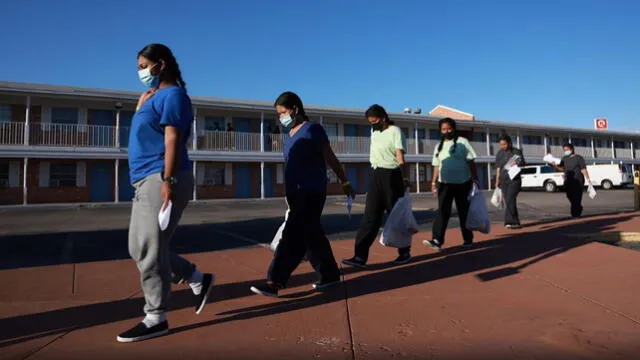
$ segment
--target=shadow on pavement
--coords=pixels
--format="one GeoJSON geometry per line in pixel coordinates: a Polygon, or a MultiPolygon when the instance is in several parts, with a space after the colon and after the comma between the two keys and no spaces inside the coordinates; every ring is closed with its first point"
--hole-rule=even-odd
{"type": "MultiPolygon", "coordinates": [[[[456,247],[416,257],[412,263],[398,267],[392,267],[387,264],[374,265],[370,268],[379,272],[362,271],[359,276],[325,292],[301,298],[295,297],[308,295],[305,291],[269,304],[242,308],[217,315],[222,317],[173,329],[172,333],[233,321],[246,320],[258,317],[288,312],[380,292],[387,291],[498,267],[506,267],[478,275],[480,281],[487,281],[517,273],[529,265],[586,244],[591,241],[562,235],[574,232],[603,232],[620,222],[632,219],[634,214],[587,220],[578,223],[560,224],[554,228],[535,232],[515,233],[478,243],[474,248],[466,250],[456,247]],[[511,263],[529,260],[518,266],[510,268],[511,263]]],[[[35,314],[0,319],[0,348],[28,340],[108,323],[141,317],[142,298],[131,298],[122,300],[78,306],[35,314]]],[[[249,287],[264,279],[220,285],[214,289],[211,302],[250,296],[249,287]]],[[[173,292],[171,305],[173,310],[193,307],[190,290],[173,292]]],[[[312,283],[316,274],[308,273],[294,276],[288,285],[292,287],[312,283]]],[[[346,275],[358,271],[349,268],[342,270],[346,275]]]]}

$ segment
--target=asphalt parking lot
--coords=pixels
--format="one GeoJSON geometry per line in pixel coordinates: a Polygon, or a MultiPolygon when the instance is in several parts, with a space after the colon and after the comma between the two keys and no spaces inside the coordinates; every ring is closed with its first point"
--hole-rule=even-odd
{"type": "MultiPolygon", "coordinates": [[[[119,259],[128,258],[127,247],[127,231],[130,208],[125,204],[120,206],[86,207],[42,207],[6,209],[0,210],[0,269],[119,259]]],[[[265,244],[269,243],[283,219],[286,205],[283,199],[218,201],[191,204],[187,209],[172,245],[175,250],[182,253],[203,252],[265,244]]],[[[521,221],[535,221],[565,218],[569,213],[569,204],[563,193],[523,192],[518,199],[521,221]]],[[[364,209],[364,195],[354,202],[351,218],[347,214],[346,204],[342,198],[330,198],[327,202],[323,218],[326,233],[332,240],[349,239],[354,237],[364,209]]],[[[621,190],[599,191],[597,197],[592,200],[585,196],[583,203],[585,208],[584,216],[629,211],[633,208],[632,190],[621,190]]],[[[436,198],[429,194],[413,195],[414,213],[422,229],[429,230],[436,206],[436,198]]],[[[497,226],[501,226],[504,213],[488,204],[492,221],[497,226]]],[[[459,227],[454,215],[448,227],[459,227]]],[[[491,192],[485,194],[488,200],[491,192]]]]}

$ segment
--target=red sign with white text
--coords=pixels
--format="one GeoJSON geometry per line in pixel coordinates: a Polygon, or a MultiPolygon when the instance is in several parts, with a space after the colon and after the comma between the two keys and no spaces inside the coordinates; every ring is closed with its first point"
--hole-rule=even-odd
{"type": "Polygon", "coordinates": [[[608,128],[608,120],[604,118],[598,118],[594,120],[596,130],[607,130],[608,128]]]}

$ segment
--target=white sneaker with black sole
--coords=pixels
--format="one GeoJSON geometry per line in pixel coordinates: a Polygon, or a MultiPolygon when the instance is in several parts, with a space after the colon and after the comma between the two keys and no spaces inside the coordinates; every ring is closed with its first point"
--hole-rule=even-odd
{"type": "Polygon", "coordinates": [[[433,240],[424,240],[423,243],[425,245],[430,246],[434,249],[439,251],[442,250],[442,245],[440,241],[436,239],[431,239],[433,240]]]}
{"type": "Polygon", "coordinates": [[[134,327],[124,332],[117,336],[117,342],[125,343],[141,341],[165,335],[169,332],[168,321],[166,320],[156,325],[151,327],[147,327],[142,321],[134,327]]]}

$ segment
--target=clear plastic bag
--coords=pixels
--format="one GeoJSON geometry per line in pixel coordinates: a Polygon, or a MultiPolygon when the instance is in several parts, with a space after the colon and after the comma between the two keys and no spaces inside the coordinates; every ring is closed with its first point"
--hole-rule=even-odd
{"type": "Polygon", "coordinates": [[[413,214],[411,197],[410,197],[409,193],[405,193],[405,196],[397,200],[386,222],[379,240],[380,244],[384,246],[398,248],[403,248],[411,246],[412,236],[419,231],[419,228],[416,220],[413,214]]]}
{"type": "Polygon", "coordinates": [[[504,200],[502,191],[500,188],[496,188],[493,193],[493,195],[491,199],[491,203],[496,207],[501,209],[504,208],[504,200]]]}

